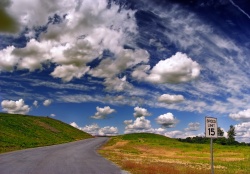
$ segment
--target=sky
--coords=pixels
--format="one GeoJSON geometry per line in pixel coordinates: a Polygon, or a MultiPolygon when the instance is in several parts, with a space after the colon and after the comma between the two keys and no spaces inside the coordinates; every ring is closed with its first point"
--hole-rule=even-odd
{"type": "Polygon", "coordinates": [[[0,92],[1,112],[52,117],[94,135],[114,135],[139,132],[148,132],[161,134],[173,138],[184,138],[190,136],[204,136],[205,128],[205,116],[216,117],[219,125],[226,133],[231,125],[235,126],[236,133],[236,140],[242,142],[250,142],[250,64],[249,60],[250,50],[250,2],[245,0],[118,0],[4,0],[0,2],[0,92]]]}

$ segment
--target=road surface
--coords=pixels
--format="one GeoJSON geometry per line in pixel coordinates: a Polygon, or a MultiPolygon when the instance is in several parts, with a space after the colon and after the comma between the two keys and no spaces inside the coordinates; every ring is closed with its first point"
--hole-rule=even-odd
{"type": "Polygon", "coordinates": [[[125,174],[126,172],[122,171],[115,165],[109,161],[97,154],[96,149],[106,142],[108,138],[104,137],[100,137],[96,138],[93,138],[66,144],[57,145],[37,148],[24,150],[2,154],[0,156],[0,173],[3,174],[125,174]]]}

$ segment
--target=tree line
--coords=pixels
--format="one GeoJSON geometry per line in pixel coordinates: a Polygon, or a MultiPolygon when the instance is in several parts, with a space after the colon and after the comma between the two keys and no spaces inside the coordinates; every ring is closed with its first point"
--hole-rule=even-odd
{"type": "MultiPolygon", "coordinates": [[[[227,132],[227,137],[224,137],[224,131],[219,127],[217,128],[217,132],[218,138],[216,138],[212,141],[215,143],[223,145],[241,145],[250,146],[250,143],[241,142],[241,143],[235,140],[236,133],[235,131],[235,127],[232,125],[230,125],[230,127],[228,131],[227,132]]],[[[210,138],[209,138],[198,136],[194,137],[188,137],[184,139],[179,138],[178,140],[182,142],[195,143],[202,144],[206,144],[210,143],[210,138]]]]}

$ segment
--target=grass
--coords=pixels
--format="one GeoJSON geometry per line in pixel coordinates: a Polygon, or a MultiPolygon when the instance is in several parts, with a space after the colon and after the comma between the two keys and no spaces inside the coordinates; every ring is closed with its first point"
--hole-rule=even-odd
{"type": "MultiPolygon", "coordinates": [[[[171,174],[207,174],[211,173],[210,168],[210,144],[193,144],[181,142],[177,140],[168,138],[164,136],[145,133],[140,133],[138,134],[130,134],[112,137],[108,143],[103,147],[99,151],[102,155],[119,165],[124,169],[134,174],[162,174],[166,173],[171,174]]],[[[226,146],[214,144],[214,161],[215,173],[226,174],[245,174],[249,173],[250,167],[250,146],[226,146]]]]}
{"type": "Polygon", "coordinates": [[[65,143],[83,139],[91,138],[92,136],[69,125],[58,120],[53,119],[48,117],[42,117],[21,115],[0,113],[0,153],[29,148],[44,146],[65,143]]]}

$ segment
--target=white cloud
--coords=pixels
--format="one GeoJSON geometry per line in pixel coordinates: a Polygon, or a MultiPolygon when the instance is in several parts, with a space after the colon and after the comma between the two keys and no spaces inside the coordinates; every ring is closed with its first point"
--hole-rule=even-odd
{"type": "Polygon", "coordinates": [[[71,122],[70,125],[76,128],[81,130],[81,129],[75,122],[71,122]]]}
{"type": "Polygon", "coordinates": [[[21,114],[25,115],[26,114],[30,111],[30,108],[27,104],[26,106],[23,99],[19,99],[18,101],[7,100],[3,100],[1,103],[1,104],[3,111],[14,114],[21,114]]]}
{"type": "Polygon", "coordinates": [[[176,130],[174,131],[166,132],[164,135],[171,138],[186,138],[182,135],[185,134],[181,131],[176,130]]]}
{"type": "Polygon", "coordinates": [[[133,122],[133,120],[125,120],[124,123],[126,125],[132,124],[133,122]]]}
{"type": "Polygon", "coordinates": [[[85,127],[81,128],[81,130],[90,134],[94,136],[113,136],[118,134],[118,128],[116,127],[110,126],[106,126],[102,128],[100,127],[96,124],[91,124],[93,125],[86,125],[85,127]]]}
{"type": "Polygon", "coordinates": [[[50,114],[51,117],[55,117],[57,115],[53,114],[50,114]]]}
{"type": "Polygon", "coordinates": [[[184,132],[177,130],[173,131],[165,132],[164,135],[171,138],[185,138],[189,137],[202,136],[201,134],[197,135],[193,134],[189,132],[184,132]]]}
{"type": "Polygon", "coordinates": [[[96,119],[103,119],[107,118],[107,115],[109,115],[117,111],[115,111],[115,110],[110,108],[109,106],[105,106],[104,108],[101,108],[97,106],[97,108],[96,106],[97,111],[94,116],[91,116],[91,118],[96,119]]]}
{"type": "Polygon", "coordinates": [[[235,125],[235,127],[236,137],[237,141],[250,143],[250,122],[246,122],[239,124],[235,125]]]}
{"type": "Polygon", "coordinates": [[[118,135],[118,128],[116,127],[110,126],[106,126],[104,127],[100,129],[99,128],[98,135],[101,136],[113,136],[118,135]]]}
{"type": "Polygon", "coordinates": [[[106,85],[106,90],[109,91],[116,91],[120,92],[125,90],[129,90],[133,88],[133,87],[130,83],[126,81],[126,76],[125,76],[122,78],[121,79],[117,77],[113,78],[106,78],[104,82],[105,87],[106,85]]]}
{"type": "Polygon", "coordinates": [[[19,59],[15,56],[11,54],[12,52],[15,48],[14,46],[8,46],[8,47],[2,50],[0,50],[0,72],[3,71],[10,71],[10,72],[14,70],[14,68],[17,64],[19,59]]]}
{"type": "Polygon", "coordinates": [[[184,97],[181,95],[176,95],[164,94],[162,95],[158,98],[159,103],[160,102],[161,102],[169,104],[176,103],[184,101],[184,97]]]}
{"type": "Polygon", "coordinates": [[[33,71],[37,69],[42,69],[42,63],[46,62],[45,61],[50,59],[50,56],[48,51],[50,50],[51,46],[50,42],[39,42],[34,39],[31,39],[24,48],[16,48],[12,51],[12,55],[13,55],[20,58],[19,59],[17,67],[19,69],[27,69],[31,71],[33,71]]]}
{"type": "Polygon", "coordinates": [[[85,127],[81,128],[81,130],[88,133],[92,135],[97,135],[100,128],[97,124],[94,124],[90,125],[86,125],[85,127]]]}
{"type": "Polygon", "coordinates": [[[148,75],[147,72],[150,70],[150,66],[148,65],[141,65],[137,67],[136,67],[132,73],[132,75],[131,73],[132,77],[140,81],[144,81],[148,75]]]}
{"type": "Polygon", "coordinates": [[[31,2],[27,0],[22,0],[18,1],[13,1],[8,9],[7,9],[10,14],[15,17],[18,21],[23,27],[28,26],[26,27],[32,28],[35,26],[45,25],[47,23],[48,17],[53,15],[57,10],[58,14],[66,13],[66,10],[73,7],[73,6],[77,4],[73,1],[70,1],[69,4],[64,1],[54,1],[56,0],[49,1],[45,1],[35,0],[31,2]]]}
{"type": "Polygon", "coordinates": [[[44,101],[43,104],[45,106],[49,106],[52,102],[52,100],[48,99],[44,101]]]}
{"type": "Polygon", "coordinates": [[[176,54],[169,58],[168,59],[159,61],[152,69],[147,79],[149,82],[156,83],[164,84],[165,83],[176,83],[187,82],[191,80],[195,79],[199,76],[200,72],[200,66],[198,63],[194,61],[185,54],[183,53],[177,52],[176,54]]]}
{"type": "Polygon", "coordinates": [[[175,117],[174,119],[174,115],[171,113],[167,113],[162,115],[161,115],[155,119],[157,123],[161,125],[162,127],[166,128],[170,128],[175,127],[175,125],[179,122],[175,117]]]}
{"type": "MultiPolygon", "coordinates": [[[[148,51],[137,48],[133,49],[124,49],[124,45],[132,42],[134,39],[133,35],[137,33],[137,26],[135,16],[135,11],[127,9],[121,9],[119,5],[112,2],[108,5],[108,1],[101,0],[91,1],[93,0],[77,1],[73,0],[65,1],[56,1],[54,0],[50,2],[37,0],[30,2],[26,0],[13,1],[8,9],[8,13],[15,17],[21,26],[28,29],[27,37],[34,35],[33,28],[43,26],[47,24],[49,18],[53,20],[55,13],[58,17],[60,22],[53,24],[49,24],[46,32],[40,34],[39,40],[31,39],[24,48],[15,48],[12,46],[0,51],[0,71],[13,71],[15,66],[19,69],[27,69],[31,71],[38,69],[43,69],[43,64],[51,62],[57,65],[51,75],[56,78],[60,78],[66,82],[70,81],[74,78],[80,78],[87,73],[95,77],[101,77],[114,79],[119,74],[128,68],[131,68],[140,63],[147,63],[149,59],[148,51]],[[86,64],[98,58],[102,58],[102,55],[105,50],[109,50],[115,57],[103,59],[97,68],[91,70],[86,64]]],[[[110,87],[109,79],[105,83],[110,87]]],[[[118,91],[121,89],[115,87],[118,91]]]]}
{"type": "Polygon", "coordinates": [[[38,107],[38,101],[36,99],[33,103],[34,106],[37,107],[38,107]]]}
{"type": "Polygon", "coordinates": [[[137,106],[137,107],[134,108],[134,111],[136,112],[133,113],[134,117],[142,117],[149,116],[152,114],[148,112],[147,109],[143,108],[137,106]]]}
{"type": "Polygon", "coordinates": [[[196,131],[200,129],[200,123],[196,122],[193,123],[192,121],[190,124],[189,122],[187,129],[186,127],[185,131],[196,131]]]}
{"type": "Polygon", "coordinates": [[[145,50],[139,49],[134,50],[136,51],[130,50],[122,50],[114,56],[116,56],[116,59],[114,60],[110,58],[109,58],[102,60],[100,64],[95,68],[90,71],[90,74],[95,77],[111,78],[122,72],[127,69],[135,66],[138,64],[143,63],[147,63],[149,60],[149,55],[147,51],[145,50]]]}
{"type": "Polygon", "coordinates": [[[244,110],[234,114],[230,114],[229,117],[235,120],[245,122],[249,122],[250,120],[250,109],[246,109],[248,110],[244,110]]]}
{"type": "Polygon", "coordinates": [[[64,81],[67,82],[71,81],[74,77],[79,79],[80,78],[89,71],[90,67],[89,66],[79,67],[72,65],[59,65],[61,66],[57,66],[53,72],[51,74],[53,77],[60,78],[64,81]]]}
{"type": "Polygon", "coordinates": [[[145,117],[137,117],[135,121],[134,122],[128,121],[126,122],[127,124],[125,128],[125,132],[123,133],[130,133],[145,132],[151,132],[151,127],[150,120],[145,119],[145,117]]]}

